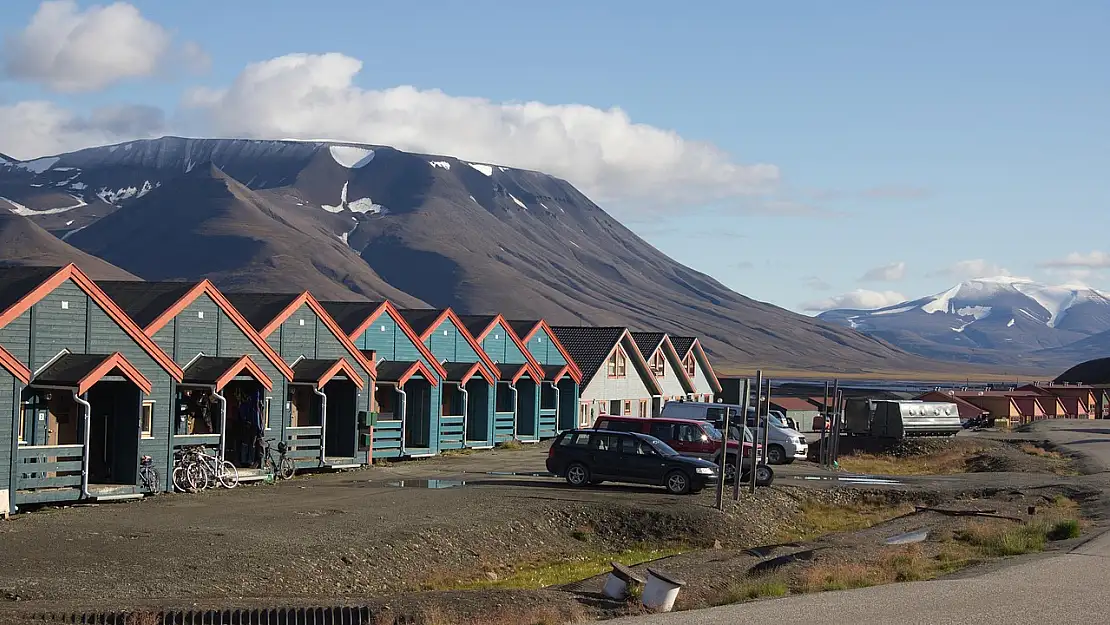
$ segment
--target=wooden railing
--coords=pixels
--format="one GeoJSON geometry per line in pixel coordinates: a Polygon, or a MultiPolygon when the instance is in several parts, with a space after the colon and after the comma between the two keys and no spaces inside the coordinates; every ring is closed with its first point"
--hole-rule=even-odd
{"type": "Polygon", "coordinates": [[[554,409],[540,409],[539,437],[542,439],[547,438],[553,438],[557,433],[557,416],[554,409]]]}
{"type": "Polygon", "coordinates": [[[318,426],[307,426],[303,427],[291,427],[286,429],[287,456],[292,458],[298,466],[318,466],[320,462],[321,442],[321,434],[322,428],[318,426]]]}
{"type": "Polygon", "coordinates": [[[373,430],[372,451],[373,458],[392,458],[399,457],[402,452],[402,420],[382,420],[382,417],[393,415],[380,415],[376,425],[373,430]]]}
{"type": "Polygon", "coordinates": [[[443,450],[448,449],[459,449],[463,448],[464,444],[465,433],[464,429],[465,417],[461,416],[443,416],[440,418],[439,439],[439,449],[443,450]]]}
{"type": "Polygon", "coordinates": [[[18,448],[15,468],[16,480],[16,502],[55,501],[80,499],[81,491],[84,449],[82,445],[57,445],[55,446],[22,446],[18,448]]]}
{"type": "Polygon", "coordinates": [[[173,448],[176,450],[187,447],[200,446],[208,450],[218,450],[220,439],[220,434],[204,434],[202,435],[175,435],[173,438],[173,448]]]}
{"type": "Polygon", "coordinates": [[[513,439],[514,423],[515,416],[513,412],[496,412],[494,416],[494,442],[499,443],[513,439]]]}

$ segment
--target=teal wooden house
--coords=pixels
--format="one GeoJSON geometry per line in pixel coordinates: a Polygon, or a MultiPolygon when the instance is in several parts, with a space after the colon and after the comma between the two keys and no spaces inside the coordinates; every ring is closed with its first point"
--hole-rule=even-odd
{"type": "Polygon", "coordinates": [[[441,390],[441,412],[439,434],[439,450],[467,448],[488,448],[494,446],[494,408],[499,370],[470,333],[459,317],[450,309],[401,309],[400,313],[409,326],[443,367],[446,372],[441,390]]]}
{"type": "Polygon", "coordinates": [[[226,298],[292,371],[280,410],[281,438],[289,447],[289,453],[300,468],[346,468],[359,466],[370,461],[370,409],[376,371],[374,366],[350,340],[324,308],[309,292],[297,294],[228,293],[226,298]]]}
{"type": "Polygon", "coordinates": [[[505,319],[500,314],[491,316],[460,316],[461,321],[500,371],[495,397],[494,418],[494,443],[516,440],[524,442],[539,442],[541,434],[540,391],[544,376],[543,371],[505,319]]]}
{"type": "Polygon", "coordinates": [[[141,497],[138,474],[141,456],[149,455],[163,477],[162,489],[168,488],[171,441],[169,427],[174,385],[182,380],[183,370],[120,309],[99,287],[73,264],[62,268],[0,268],[0,343],[4,373],[0,380],[0,506],[10,511],[23,504],[141,497]]]}
{"type": "Polygon", "coordinates": [[[294,372],[240,313],[209,280],[197,282],[163,282],[101,281],[97,283],[128,316],[183,369],[183,379],[175,388],[170,431],[172,451],[195,445],[209,447],[242,470],[258,467],[258,438],[282,438],[282,403],[294,372]]]}
{"type": "Polygon", "coordinates": [[[577,365],[557,339],[550,326],[543,320],[515,320],[508,323],[529,353],[542,369],[544,375],[540,395],[540,438],[550,438],[565,430],[576,428],[582,374],[577,365]]]}
{"type": "Polygon", "coordinates": [[[432,456],[438,453],[441,428],[441,390],[448,373],[391,302],[324,302],[323,306],[352,341],[377,367],[377,384],[374,396],[373,457],[379,458],[432,456]]]}

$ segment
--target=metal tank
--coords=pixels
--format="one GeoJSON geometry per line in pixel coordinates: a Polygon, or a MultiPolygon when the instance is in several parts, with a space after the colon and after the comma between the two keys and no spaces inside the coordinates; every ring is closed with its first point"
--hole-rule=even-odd
{"type": "Polygon", "coordinates": [[[853,399],[846,402],[844,417],[845,430],[852,435],[872,436],[895,439],[930,436],[949,436],[954,435],[963,429],[957,405],[949,402],[931,402],[911,400],[881,400],[853,399]]]}

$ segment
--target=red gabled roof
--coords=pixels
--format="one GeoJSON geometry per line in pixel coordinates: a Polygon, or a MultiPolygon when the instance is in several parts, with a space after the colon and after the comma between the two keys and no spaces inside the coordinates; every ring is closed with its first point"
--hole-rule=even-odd
{"type": "Polygon", "coordinates": [[[0,347],[0,366],[7,370],[24,384],[28,384],[31,379],[31,372],[27,367],[1,346],[0,347]]]}
{"type": "Polygon", "coordinates": [[[262,328],[258,334],[264,339],[274,332],[287,319],[303,305],[308,305],[324,323],[349,353],[354,361],[364,368],[372,378],[376,377],[376,368],[375,363],[369,361],[342,330],[330,315],[309,291],[304,291],[291,302],[262,328]]]}
{"type": "MultiPolygon", "coordinates": [[[[434,331],[446,320],[450,319],[457,329],[479,357],[484,365],[493,373],[495,380],[500,374],[498,366],[492,361],[478,342],[471,334],[457,314],[451,308],[446,308],[428,327],[419,337],[421,343],[429,338],[434,331]]],[[[433,355],[432,361],[436,360],[433,355]]]]}
{"type": "Polygon", "coordinates": [[[394,305],[388,301],[383,301],[373,312],[360,322],[348,336],[353,337],[361,335],[382,313],[388,314],[395,323],[417,348],[421,354],[432,366],[439,378],[445,378],[447,374],[438,361],[423,342],[419,335],[415,333],[394,305]]]}
{"type": "Polygon", "coordinates": [[[506,334],[513,342],[525,358],[529,367],[534,380],[542,381],[544,377],[543,369],[531,354],[520,338],[512,329],[510,325],[501,314],[496,314],[486,327],[478,336],[474,337],[476,341],[481,342],[498,324],[502,327],[506,334]]]}
{"type": "Polygon", "coordinates": [[[244,355],[216,380],[216,390],[220,391],[236,377],[244,371],[248,372],[253,378],[263,385],[266,390],[272,390],[273,386],[273,382],[261,369],[249,355],[244,355]]]}
{"type": "Polygon", "coordinates": [[[83,395],[105,376],[118,369],[122,374],[142,390],[147,395],[151,394],[152,386],[150,381],[119,352],[115,352],[103,361],[78,382],[77,393],[83,395]]]}
{"type": "Polygon", "coordinates": [[[152,337],[170,321],[202,295],[207,294],[260,351],[287,379],[291,380],[293,376],[293,371],[281,357],[265,340],[215,286],[210,280],[204,279],[146,327],[144,331],[148,336],[152,337]]]}
{"type": "Polygon", "coordinates": [[[178,382],[182,379],[182,368],[141,330],[123,310],[119,308],[101,288],[75,265],[71,263],[58,270],[6,310],[0,312],[0,328],[5,326],[42,299],[67,280],[72,280],[91,299],[118,325],[154,360],[178,382]]]}
{"type": "Polygon", "coordinates": [[[535,334],[542,328],[568,364],[570,368],[569,372],[573,380],[577,383],[581,383],[582,379],[582,372],[566,350],[559,341],[549,324],[545,320],[541,319],[536,322],[525,336],[520,337],[521,343],[526,345],[535,334]]]}
{"type": "Polygon", "coordinates": [[[328,369],[317,381],[317,387],[321,388],[337,375],[343,373],[353,383],[360,389],[364,388],[364,383],[352,365],[344,358],[339,358],[333,366],[328,369]]]}

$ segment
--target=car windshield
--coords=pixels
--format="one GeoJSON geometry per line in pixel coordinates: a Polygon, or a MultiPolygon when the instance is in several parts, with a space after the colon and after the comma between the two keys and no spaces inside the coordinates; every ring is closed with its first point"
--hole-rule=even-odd
{"type": "Polygon", "coordinates": [[[705,431],[711,441],[718,442],[722,440],[722,434],[720,430],[711,425],[706,424],[704,425],[705,431]]]}
{"type": "Polygon", "coordinates": [[[659,454],[663,456],[677,456],[679,453],[661,440],[657,438],[647,435],[643,435],[643,440],[647,443],[659,454]]]}

